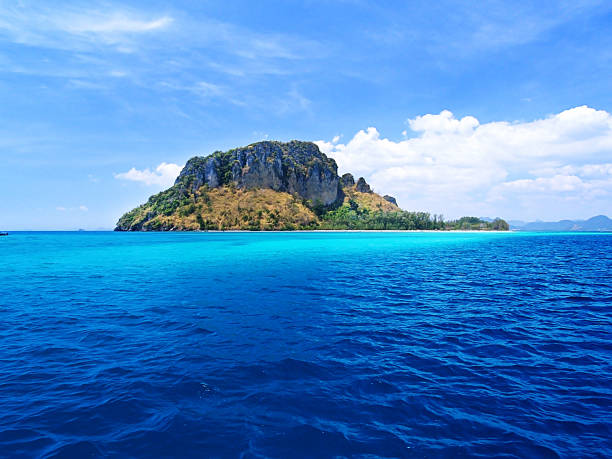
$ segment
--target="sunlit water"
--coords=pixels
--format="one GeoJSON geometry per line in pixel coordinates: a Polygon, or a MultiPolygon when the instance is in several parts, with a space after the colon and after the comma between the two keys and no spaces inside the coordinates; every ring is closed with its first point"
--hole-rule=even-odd
{"type": "Polygon", "coordinates": [[[0,455],[80,457],[379,457],[611,457],[612,451],[612,234],[268,233],[132,234],[100,233],[15,233],[0,239],[0,455]]]}

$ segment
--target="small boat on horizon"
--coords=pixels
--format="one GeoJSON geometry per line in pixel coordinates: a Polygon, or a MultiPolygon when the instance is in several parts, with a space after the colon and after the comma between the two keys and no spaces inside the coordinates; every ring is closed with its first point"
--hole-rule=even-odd
{"type": "Polygon", "coordinates": [[[0,236],[8,236],[9,233],[7,232],[0,232],[0,236]]]}

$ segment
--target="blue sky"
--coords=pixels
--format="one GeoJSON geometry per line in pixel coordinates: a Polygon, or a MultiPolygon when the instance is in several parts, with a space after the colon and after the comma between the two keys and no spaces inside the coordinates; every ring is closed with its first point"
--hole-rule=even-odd
{"type": "Polygon", "coordinates": [[[112,228],[120,215],[168,185],[188,158],[268,139],[317,141],[322,149],[338,160],[340,171],[364,175],[377,191],[396,195],[401,206],[409,210],[425,210],[451,217],[470,215],[526,219],[586,218],[601,213],[612,216],[612,4],[608,1],[453,2],[297,1],[60,2],[0,0],[0,229],[39,229],[112,228]]]}

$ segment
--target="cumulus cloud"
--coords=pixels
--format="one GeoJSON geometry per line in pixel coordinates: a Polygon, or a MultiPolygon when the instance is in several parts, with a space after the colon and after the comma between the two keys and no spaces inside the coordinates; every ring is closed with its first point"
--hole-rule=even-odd
{"type": "Polygon", "coordinates": [[[358,132],[346,143],[318,141],[319,148],[337,160],[341,172],[349,172],[366,177],[377,190],[396,195],[403,208],[431,210],[453,217],[465,214],[504,216],[510,218],[536,218],[587,217],[594,213],[612,213],[612,115],[606,111],[580,106],[534,121],[481,123],[473,116],[457,118],[448,110],[416,117],[406,121],[408,128],[403,134],[406,139],[395,141],[382,137],[374,126],[358,132]]]}
{"type": "Polygon", "coordinates": [[[413,131],[418,132],[430,133],[457,132],[467,133],[477,127],[479,123],[477,119],[471,116],[467,116],[457,120],[449,110],[444,110],[438,115],[429,114],[422,116],[418,116],[414,119],[408,120],[408,124],[413,131]]]}
{"type": "Polygon", "coordinates": [[[140,170],[133,168],[126,172],[113,174],[116,179],[140,182],[146,185],[155,185],[164,187],[168,187],[172,185],[179,174],[183,167],[177,164],[162,162],[153,171],[148,168],[140,170]]]}

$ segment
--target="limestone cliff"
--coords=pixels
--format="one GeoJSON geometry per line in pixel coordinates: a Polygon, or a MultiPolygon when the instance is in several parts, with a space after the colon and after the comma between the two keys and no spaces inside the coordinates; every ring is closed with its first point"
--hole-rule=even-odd
{"type": "Polygon", "coordinates": [[[174,184],[188,183],[192,191],[196,191],[204,185],[214,189],[225,184],[248,190],[265,188],[297,195],[304,199],[328,205],[335,203],[339,197],[339,180],[336,162],[320,152],[317,146],[310,142],[293,141],[286,143],[266,141],[224,152],[216,152],[206,157],[195,157],[189,160],[174,184]]]}
{"type": "Polygon", "coordinates": [[[195,157],[189,160],[171,188],[151,197],[146,203],[124,214],[118,221],[116,231],[240,229],[260,230],[281,229],[313,229],[322,227],[326,218],[335,217],[338,210],[344,219],[343,209],[361,219],[367,214],[401,212],[392,198],[384,198],[373,192],[362,176],[356,183],[351,173],[338,177],[336,162],[322,153],[314,143],[298,141],[287,142],[265,141],[223,152],[217,152],[205,157],[195,157]]]}

